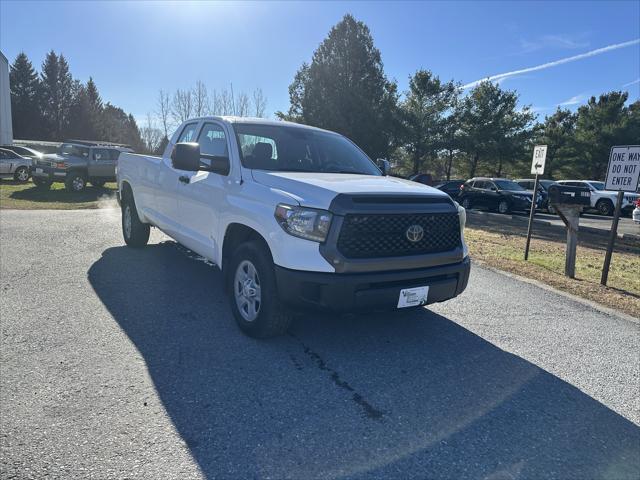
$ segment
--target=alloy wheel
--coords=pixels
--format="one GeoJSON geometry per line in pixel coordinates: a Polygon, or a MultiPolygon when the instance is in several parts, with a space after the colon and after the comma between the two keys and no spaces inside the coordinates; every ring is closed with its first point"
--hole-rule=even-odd
{"type": "Polygon", "coordinates": [[[243,319],[249,322],[253,322],[259,315],[261,304],[261,291],[260,280],[256,269],[252,262],[248,260],[244,260],[239,264],[234,277],[234,295],[237,307],[243,319]]]}

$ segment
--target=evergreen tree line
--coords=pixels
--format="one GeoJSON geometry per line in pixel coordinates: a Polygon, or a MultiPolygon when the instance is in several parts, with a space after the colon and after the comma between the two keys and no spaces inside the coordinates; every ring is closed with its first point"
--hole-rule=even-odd
{"type": "Polygon", "coordinates": [[[288,111],[275,113],[280,118],[333,130],[348,136],[373,158],[390,158],[397,174],[407,175],[426,171],[438,178],[468,178],[479,175],[504,176],[529,176],[533,145],[548,144],[545,174],[547,178],[575,178],[604,179],[611,145],[640,144],[640,100],[627,105],[628,92],[614,91],[593,97],[575,112],[560,108],[539,123],[530,106],[520,106],[518,92],[501,88],[499,84],[485,81],[466,89],[453,80],[445,81],[429,70],[419,69],[409,79],[408,90],[400,95],[396,83],[385,76],[380,53],[367,26],[350,15],[346,15],[332,30],[314,53],[310,63],[301,65],[289,87],[290,106],[288,111]]]}
{"type": "Polygon", "coordinates": [[[234,94],[233,89],[213,90],[210,94],[203,82],[197,81],[193,89],[178,89],[171,95],[164,91],[159,92],[156,111],[147,115],[143,126],[139,128],[134,117],[108,102],[104,103],[92,77],[84,84],[72,76],[68,63],[64,55],[50,51],[42,64],[41,71],[37,72],[25,53],[18,54],[10,69],[10,81],[14,138],[19,139],[57,141],[75,139],[107,141],[131,145],[136,151],[161,154],[176,126],[190,118],[209,115],[231,115],[264,117],[268,101],[259,87],[250,94],[241,91],[234,94]]]}
{"type": "Polygon", "coordinates": [[[21,139],[55,141],[70,139],[101,140],[131,145],[135,150],[143,150],[144,146],[139,129],[133,116],[109,102],[103,103],[96,84],[91,77],[85,84],[72,76],[67,59],[61,54],[57,54],[52,50],[47,54],[40,71],[36,71],[25,53],[18,54],[10,69],[10,88],[14,138],[21,139]]]}

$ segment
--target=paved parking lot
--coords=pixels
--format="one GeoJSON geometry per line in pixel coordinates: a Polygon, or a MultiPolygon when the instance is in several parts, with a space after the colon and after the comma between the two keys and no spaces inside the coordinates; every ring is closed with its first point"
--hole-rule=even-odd
{"type": "Polygon", "coordinates": [[[230,316],[217,270],[193,258],[156,231],[150,246],[140,251],[123,247],[117,210],[89,211],[2,211],[0,215],[1,268],[0,429],[0,470],[2,478],[370,478],[525,479],[640,478],[640,328],[637,320],[602,312],[572,299],[475,266],[467,292],[451,302],[411,312],[338,317],[315,314],[303,315],[286,337],[261,342],[241,335],[230,316]]]}

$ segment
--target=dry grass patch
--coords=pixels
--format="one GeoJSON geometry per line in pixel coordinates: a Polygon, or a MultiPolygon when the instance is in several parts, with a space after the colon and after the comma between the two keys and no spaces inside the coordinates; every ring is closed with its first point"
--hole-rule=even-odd
{"type": "Polygon", "coordinates": [[[614,252],[608,279],[608,287],[600,286],[600,279],[605,251],[581,246],[577,249],[576,271],[576,279],[570,279],[564,276],[565,245],[561,243],[537,239],[532,239],[528,263],[523,260],[525,239],[521,236],[495,233],[469,228],[464,233],[473,259],[493,267],[543,282],[558,289],[621,311],[640,318],[640,245],[636,253],[614,252]]]}

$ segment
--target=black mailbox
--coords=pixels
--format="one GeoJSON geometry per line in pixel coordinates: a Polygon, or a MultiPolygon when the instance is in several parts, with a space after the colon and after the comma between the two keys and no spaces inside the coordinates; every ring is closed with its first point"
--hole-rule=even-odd
{"type": "Polygon", "coordinates": [[[553,184],[548,189],[549,202],[554,205],[563,204],[587,206],[590,206],[590,190],[586,187],[569,186],[558,184],[553,184]]]}

